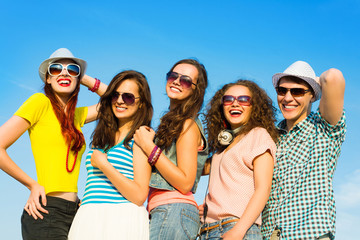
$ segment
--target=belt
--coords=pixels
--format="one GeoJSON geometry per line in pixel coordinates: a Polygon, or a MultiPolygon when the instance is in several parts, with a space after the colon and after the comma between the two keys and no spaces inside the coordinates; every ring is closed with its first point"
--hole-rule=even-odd
{"type": "Polygon", "coordinates": [[[217,224],[210,227],[207,227],[201,228],[200,233],[201,234],[206,231],[209,231],[220,226],[222,226],[229,223],[238,221],[240,219],[231,219],[226,221],[225,221],[217,224]]]}

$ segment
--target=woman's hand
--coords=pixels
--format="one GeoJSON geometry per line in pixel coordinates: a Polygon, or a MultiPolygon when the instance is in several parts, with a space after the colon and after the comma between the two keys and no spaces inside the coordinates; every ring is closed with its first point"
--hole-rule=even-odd
{"type": "Polygon", "coordinates": [[[98,150],[94,150],[91,157],[91,164],[92,166],[100,169],[101,164],[103,164],[107,162],[108,162],[107,159],[107,154],[102,152],[98,150]]]}
{"type": "Polygon", "coordinates": [[[30,188],[31,192],[26,204],[24,208],[24,210],[36,220],[38,217],[43,220],[43,218],[42,214],[38,211],[48,214],[48,211],[41,206],[40,201],[40,196],[42,205],[46,206],[47,202],[46,200],[46,196],[44,187],[35,182],[30,188]]]}
{"type": "Polygon", "coordinates": [[[134,135],[134,140],[137,145],[142,149],[147,156],[149,156],[155,145],[153,142],[155,134],[155,131],[149,127],[147,126],[142,126],[138,129],[137,129],[134,135]]]}
{"type": "Polygon", "coordinates": [[[204,214],[204,204],[202,204],[198,206],[199,214],[201,218],[204,214]]]}
{"type": "Polygon", "coordinates": [[[237,231],[238,230],[233,228],[229,230],[229,231],[222,235],[222,239],[225,240],[238,240],[243,239],[244,236],[237,231]]]}

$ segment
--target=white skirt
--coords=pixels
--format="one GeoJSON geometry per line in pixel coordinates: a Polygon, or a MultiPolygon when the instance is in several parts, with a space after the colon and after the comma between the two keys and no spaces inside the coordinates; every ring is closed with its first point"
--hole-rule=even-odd
{"type": "Polygon", "coordinates": [[[148,213],[144,206],[138,206],[132,203],[110,204],[102,203],[104,204],[86,204],[81,206],[76,214],[70,229],[68,240],[113,240],[117,239],[126,240],[149,240],[149,224],[148,213]]]}

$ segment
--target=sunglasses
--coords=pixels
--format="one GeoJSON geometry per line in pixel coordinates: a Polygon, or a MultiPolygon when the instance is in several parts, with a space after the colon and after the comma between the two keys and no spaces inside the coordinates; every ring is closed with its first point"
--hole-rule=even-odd
{"type": "Polygon", "coordinates": [[[310,91],[310,89],[296,88],[290,88],[280,87],[276,87],[276,91],[278,95],[283,96],[285,96],[288,91],[290,91],[291,95],[294,97],[301,97],[305,95],[306,93],[310,91]]]}
{"type": "Polygon", "coordinates": [[[69,75],[73,77],[76,77],[80,75],[80,66],[76,64],[69,64],[66,66],[63,65],[59,63],[52,63],[54,64],[50,64],[48,68],[48,73],[52,76],[57,76],[61,74],[64,68],[68,74],[69,75]]]}
{"type": "Polygon", "coordinates": [[[134,104],[136,98],[137,99],[141,97],[135,97],[134,94],[130,93],[123,92],[125,93],[117,92],[115,91],[112,95],[112,101],[118,101],[118,100],[121,95],[122,99],[126,105],[130,105],[134,104]]]}
{"type": "Polygon", "coordinates": [[[250,106],[251,104],[250,99],[251,101],[251,97],[246,95],[241,95],[236,97],[231,95],[224,95],[222,98],[222,103],[224,106],[231,105],[233,104],[236,99],[238,103],[243,106],[250,106]]]}
{"type": "Polygon", "coordinates": [[[180,73],[174,72],[168,72],[166,76],[167,81],[171,83],[178,79],[180,76],[180,85],[184,88],[190,88],[192,84],[196,86],[198,85],[194,83],[193,83],[192,79],[188,76],[179,74],[180,73]]]}

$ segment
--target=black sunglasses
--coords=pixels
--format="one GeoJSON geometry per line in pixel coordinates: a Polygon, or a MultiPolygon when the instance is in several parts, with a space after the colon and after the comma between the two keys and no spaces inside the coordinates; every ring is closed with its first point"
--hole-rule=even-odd
{"type": "Polygon", "coordinates": [[[136,98],[137,99],[141,97],[135,97],[134,94],[130,93],[126,93],[126,92],[123,93],[115,91],[112,95],[112,101],[118,101],[118,99],[121,95],[122,99],[126,105],[130,105],[134,104],[136,98]]]}
{"type": "Polygon", "coordinates": [[[192,84],[196,86],[198,85],[194,83],[193,84],[192,78],[186,75],[182,75],[176,72],[168,72],[166,76],[167,81],[172,83],[172,82],[176,80],[180,77],[180,85],[184,88],[190,88],[192,84]]]}
{"type": "Polygon", "coordinates": [[[61,74],[63,70],[64,68],[68,74],[73,77],[76,77],[80,75],[80,66],[76,64],[70,64],[66,65],[66,66],[60,63],[52,63],[54,64],[50,64],[48,68],[48,73],[52,76],[57,76],[61,74]]]}
{"type": "Polygon", "coordinates": [[[290,88],[280,87],[276,87],[276,91],[278,95],[283,96],[285,96],[288,91],[290,91],[291,95],[294,97],[301,97],[305,95],[306,93],[310,91],[310,89],[296,88],[290,88]]]}

